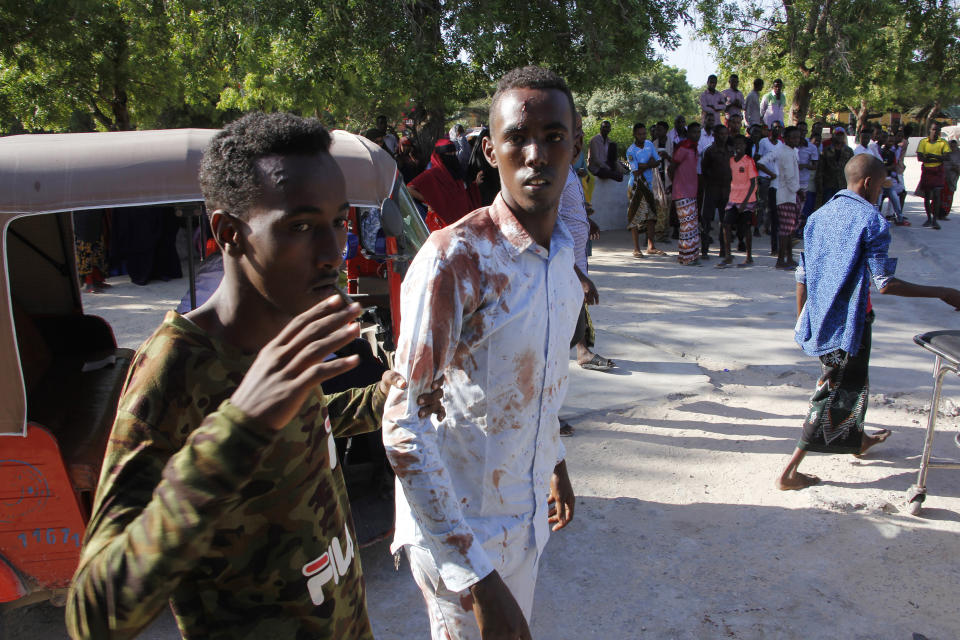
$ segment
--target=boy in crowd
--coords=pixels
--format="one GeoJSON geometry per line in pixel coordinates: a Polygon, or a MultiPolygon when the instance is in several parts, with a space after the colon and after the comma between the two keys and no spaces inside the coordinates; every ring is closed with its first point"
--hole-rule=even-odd
{"type": "Polygon", "coordinates": [[[758,174],[756,166],[752,158],[746,154],[748,143],[744,136],[736,136],[733,141],[734,155],[729,161],[731,180],[728,202],[723,213],[723,230],[722,237],[724,260],[719,266],[724,267],[732,263],[733,259],[730,250],[732,231],[735,227],[743,230],[741,234],[745,242],[746,258],[739,266],[744,267],[753,264],[751,227],[756,225],[755,213],[757,204],[757,190],[758,174]]]}
{"type": "Polygon", "coordinates": [[[208,302],[183,317],[172,310],[138,352],[129,372],[108,446],[80,563],[69,593],[66,620],[73,638],[132,638],[171,601],[183,638],[218,639],[285,637],[372,639],[352,518],[333,438],[377,429],[388,383],[403,385],[398,375],[388,372],[378,385],[325,396],[319,384],[358,365],[357,356],[329,359],[330,355],[358,336],[359,304],[346,302],[336,288],[346,236],[347,203],[344,178],[330,151],[331,137],[319,122],[281,113],[251,113],[216,134],[203,155],[200,179],[214,237],[223,252],[224,280],[208,302]]]}
{"type": "Polygon", "coordinates": [[[874,206],[886,176],[885,165],[870,154],[862,154],[850,159],[844,170],[848,187],[809,217],[804,234],[804,249],[795,273],[798,318],[794,337],[805,353],[820,358],[822,374],[817,384],[797,447],[777,481],[780,490],[801,490],[820,481],[817,477],[796,470],[808,451],[861,454],[890,436],[890,430],[883,430],[868,436],[863,427],[869,392],[868,370],[874,314],[869,289],[871,280],[881,294],[939,299],[960,310],[960,291],[951,288],[917,285],[894,278],[897,259],[887,257],[890,240],[889,226],[874,206]]]}

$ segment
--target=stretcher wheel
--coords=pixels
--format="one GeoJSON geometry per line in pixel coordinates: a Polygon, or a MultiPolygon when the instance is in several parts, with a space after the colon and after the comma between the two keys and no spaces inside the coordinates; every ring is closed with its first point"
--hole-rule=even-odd
{"type": "Polygon", "coordinates": [[[916,516],[921,512],[923,503],[926,497],[926,492],[925,488],[920,488],[914,485],[907,492],[907,507],[910,514],[916,516]]]}

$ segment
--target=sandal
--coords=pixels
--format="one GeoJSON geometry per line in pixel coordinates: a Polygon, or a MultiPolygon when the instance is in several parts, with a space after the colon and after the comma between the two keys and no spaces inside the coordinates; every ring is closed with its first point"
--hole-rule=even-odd
{"type": "Polygon", "coordinates": [[[655,249],[648,249],[647,251],[647,255],[662,256],[667,256],[666,252],[663,251],[657,248],[653,248],[655,249]]]}
{"type": "Polygon", "coordinates": [[[640,251],[634,251],[633,253],[633,257],[638,258],[643,258],[645,257],[643,253],[640,251]]]}
{"type": "Polygon", "coordinates": [[[595,353],[589,362],[580,363],[581,367],[588,370],[601,371],[607,371],[616,366],[613,361],[602,357],[595,353]]]}

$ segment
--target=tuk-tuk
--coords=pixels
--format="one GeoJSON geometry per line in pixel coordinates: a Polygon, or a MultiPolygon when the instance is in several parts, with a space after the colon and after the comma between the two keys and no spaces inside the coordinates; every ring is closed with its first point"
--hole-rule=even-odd
{"type": "MultiPolygon", "coordinates": [[[[72,211],[173,204],[189,211],[203,211],[198,176],[201,154],[216,130],[184,129],[178,130],[16,136],[0,139],[0,254],[4,265],[0,276],[0,394],[0,603],[23,603],[46,597],[60,601],[76,568],[111,426],[133,351],[118,348],[111,327],[101,318],[85,315],[76,268],[72,211]]],[[[345,175],[354,228],[373,210],[386,239],[384,253],[355,250],[351,260],[364,255],[385,264],[385,292],[397,291],[405,262],[415,254],[428,234],[389,154],[369,141],[344,131],[333,131],[331,152],[345,175]]],[[[399,320],[397,298],[364,292],[364,285],[375,284],[376,277],[356,276],[351,290],[362,304],[380,303],[385,326],[369,330],[386,343],[399,320]]]]}

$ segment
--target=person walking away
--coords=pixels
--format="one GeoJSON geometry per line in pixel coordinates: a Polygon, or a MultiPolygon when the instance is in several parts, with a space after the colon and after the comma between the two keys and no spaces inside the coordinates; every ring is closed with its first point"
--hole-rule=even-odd
{"type": "Polygon", "coordinates": [[[945,156],[949,151],[948,143],[940,137],[940,124],[933,120],[929,126],[927,138],[921,140],[917,148],[917,158],[922,163],[920,180],[916,189],[916,194],[924,199],[924,207],[928,219],[921,225],[939,230],[940,226],[937,219],[942,216],[942,208],[941,201],[944,184],[945,171],[943,162],[945,156]]]}
{"type": "Polygon", "coordinates": [[[761,107],[761,95],[764,85],[764,81],[757,77],[753,82],[753,90],[747,94],[744,104],[744,116],[748,131],[755,125],[761,125],[763,121],[761,107]]]}
{"type": "Polygon", "coordinates": [[[639,245],[640,232],[646,233],[648,255],[662,256],[667,254],[655,246],[655,236],[659,205],[655,199],[653,189],[654,179],[653,175],[660,163],[659,156],[653,143],[646,139],[647,131],[644,123],[635,123],[633,130],[634,141],[628,149],[626,155],[631,172],[628,183],[628,199],[627,228],[631,231],[634,247],[633,256],[637,258],[644,257],[639,245]]]}
{"type": "Polygon", "coordinates": [[[864,424],[869,394],[868,369],[874,311],[870,293],[871,281],[881,294],[911,297],[937,298],[960,310],[960,291],[951,288],[913,284],[895,278],[897,260],[888,256],[890,240],[889,226],[874,206],[886,175],[884,165],[870,154],[862,154],[852,159],[844,168],[848,186],[810,216],[804,234],[804,248],[795,274],[798,318],[795,331],[795,340],[806,354],[820,359],[821,375],[811,399],[797,447],[775,482],[779,490],[800,490],[818,483],[819,477],[797,471],[808,451],[861,454],[890,437],[887,429],[870,434],[865,433],[864,424]]]}
{"type": "Polygon", "coordinates": [[[686,127],[686,137],[677,144],[670,162],[670,173],[673,184],[672,197],[677,212],[679,227],[678,252],[678,261],[684,265],[699,265],[700,241],[697,205],[698,184],[697,167],[697,146],[700,136],[700,125],[694,121],[686,127]]]}
{"type": "Polygon", "coordinates": [[[428,610],[433,639],[529,638],[538,564],[551,530],[563,529],[573,518],[575,498],[566,467],[557,414],[566,396],[569,345],[585,295],[574,271],[573,240],[556,213],[574,155],[575,113],[572,95],[563,79],[538,66],[512,70],[500,80],[490,106],[491,137],[483,144],[488,161],[500,171],[502,191],[491,207],[476,210],[458,224],[433,233],[411,262],[403,283],[401,325],[397,343],[396,370],[408,380],[407,390],[390,391],[384,414],[383,435],[387,456],[397,476],[395,554],[405,551],[428,610]],[[443,373],[446,419],[437,422],[417,417],[416,394],[443,373]]]}
{"type": "Polygon", "coordinates": [[[746,154],[748,142],[744,136],[735,136],[734,141],[734,155],[729,161],[731,180],[729,198],[723,213],[723,249],[725,257],[720,266],[728,266],[733,260],[730,250],[732,229],[739,227],[741,231],[739,235],[744,239],[746,255],[744,262],[737,266],[744,267],[753,264],[751,227],[757,224],[756,218],[758,173],[756,165],[752,158],[746,154]]]}

